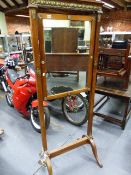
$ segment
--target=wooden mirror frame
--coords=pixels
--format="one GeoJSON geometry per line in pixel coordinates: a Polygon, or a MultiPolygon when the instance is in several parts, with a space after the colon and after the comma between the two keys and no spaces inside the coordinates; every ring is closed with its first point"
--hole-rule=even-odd
{"type": "MultiPolygon", "coordinates": [[[[72,15],[54,14],[46,14],[38,13],[38,20],[39,26],[42,26],[39,29],[39,38],[41,54],[42,69],[43,75],[43,84],[44,94],[44,99],[42,100],[51,100],[64,97],[70,95],[78,94],[82,92],[88,92],[90,91],[92,76],[92,71],[93,55],[94,41],[93,39],[95,35],[95,18],[92,16],[85,16],[79,15],[81,16],[76,15],[72,15]],[[62,20],[69,20],[67,19],[74,20],[89,21],[91,24],[90,47],[90,54],[80,53],[48,53],[46,54],[44,50],[44,34],[43,19],[48,19],[48,17],[48,16],[50,17],[49,19],[62,20]],[[60,57],[64,57],[65,59],[64,67],[65,65],[66,67],[66,60],[71,58],[71,56],[74,60],[75,58],[80,59],[86,59],[86,65],[82,65],[82,68],[79,70],[83,69],[82,70],[89,72],[87,74],[89,75],[86,83],[87,85],[87,86],[80,89],[70,91],[53,95],[48,95],[47,88],[46,74],[47,72],[47,65],[46,65],[48,58],[52,57],[52,59],[57,56],[58,58],[60,57]]],[[[72,71],[77,71],[73,69],[72,71]]],[[[81,65],[77,66],[80,67],[80,66],[81,65]]],[[[58,71],[57,69],[56,71],[58,71]]]]}
{"type": "Polygon", "coordinates": [[[37,92],[38,100],[39,114],[41,130],[42,142],[43,148],[43,152],[40,161],[42,165],[46,164],[48,171],[49,175],[52,175],[53,173],[50,159],[55,157],[66,152],[76,148],[85,144],[89,144],[92,148],[93,153],[99,166],[102,167],[100,163],[98,158],[96,146],[94,140],[92,136],[93,112],[94,102],[94,98],[96,83],[96,78],[98,55],[99,32],[100,24],[100,20],[101,16],[99,12],[101,12],[102,8],[102,4],[94,1],[93,0],[89,2],[85,1],[81,1],[81,2],[77,0],[70,3],[70,1],[66,0],[62,2],[60,0],[56,1],[50,0],[51,1],[45,0],[30,0],[29,6],[30,20],[32,38],[33,54],[35,62],[36,73],[37,83],[37,92]],[[91,36],[91,40],[90,42],[92,47],[90,48],[89,65],[89,72],[91,73],[90,77],[87,82],[88,87],[81,89],[55,95],[51,96],[47,96],[47,90],[43,89],[46,87],[46,59],[45,61],[46,56],[43,50],[44,46],[43,33],[43,25],[42,21],[43,17],[43,14],[37,12],[40,8],[44,13],[48,13],[53,14],[53,13],[58,14],[65,16],[72,15],[77,15],[76,16],[81,15],[88,16],[87,19],[91,19],[90,20],[92,24],[91,36]],[[47,146],[45,123],[44,118],[43,100],[49,100],[58,98],[73,94],[77,94],[81,92],[89,92],[89,112],[88,123],[87,134],[78,139],[72,143],[68,144],[49,152],[47,146]]]}

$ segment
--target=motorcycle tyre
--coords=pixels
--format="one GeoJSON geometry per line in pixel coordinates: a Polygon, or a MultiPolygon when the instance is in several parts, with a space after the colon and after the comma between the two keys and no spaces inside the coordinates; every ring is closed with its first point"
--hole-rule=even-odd
{"type": "Polygon", "coordinates": [[[14,107],[13,103],[11,102],[8,96],[9,93],[7,92],[6,96],[6,100],[7,104],[11,107],[14,107]]]}
{"type": "MultiPolygon", "coordinates": [[[[38,133],[41,133],[41,129],[39,124],[35,122],[33,114],[33,108],[31,108],[30,115],[30,120],[33,127],[38,133]],[[39,126],[38,127],[38,125],[39,125],[39,126]]],[[[50,124],[50,113],[48,107],[44,107],[45,121],[45,126],[47,130],[50,124]]]]}

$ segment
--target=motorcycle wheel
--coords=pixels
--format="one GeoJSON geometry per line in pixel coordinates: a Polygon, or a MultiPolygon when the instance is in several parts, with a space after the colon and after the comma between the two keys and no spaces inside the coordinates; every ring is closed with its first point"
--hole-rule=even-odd
{"type": "Polygon", "coordinates": [[[2,91],[7,92],[7,85],[5,81],[0,81],[0,84],[2,91]]]}
{"type": "Polygon", "coordinates": [[[12,94],[9,92],[7,92],[6,97],[6,101],[9,106],[12,107],[14,106],[12,100],[12,94]]]}
{"type": "MultiPolygon", "coordinates": [[[[38,108],[31,108],[30,115],[30,120],[33,127],[36,131],[40,133],[41,131],[40,123],[39,118],[38,108]]],[[[49,126],[50,122],[50,115],[49,110],[46,106],[44,109],[45,124],[46,130],[49,126]]]]}
{"type": "Polygon", "coordinates": [[[87,121],[88,117],[88,101],[85,100],[81,94],[76,94],[78,95],[73,95],[65,97],[62,102],[62,108],[65,118],[72,124],[77,126],[81,126],[82,125],[87,121]]]}

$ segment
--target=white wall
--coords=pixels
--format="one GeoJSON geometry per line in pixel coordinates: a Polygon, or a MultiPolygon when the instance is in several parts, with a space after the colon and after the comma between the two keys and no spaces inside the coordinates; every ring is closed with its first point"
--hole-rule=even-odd
{"type": "MultiPolygon", "coordinates": [[[[48,29],[48,30],[52,28],[59,27],[69,27],[70,25],[70,20],[57,20],[49,19],[45,19],[43,20],[44,30],[48,29]]],[[[86,41],[90,41],[91,27],[91,23],[89,21],[85,21],[85,27],[84,40],[86,41]]]]}
{"type": "Polygon", "coordinates": [[[3,34],[7,34],[7,27],[6,23],[5,14],[1,12],[0,13],[0,25],[1,33],[3,34]]]}
{"type": "Polygon", "coordinates": [[[84,40],[86,41],[90,41],[91,27],[91,23],[89,21],[85,21],[85,29],[84,40]]]}
{"type": "Polygon", "coordinates": [[[47,28],[60,27],[69,27],[69,20],[57,20],[49,19],[51,20],[47,19],[44,19],[43,22],[44,27],[47,28]]]}

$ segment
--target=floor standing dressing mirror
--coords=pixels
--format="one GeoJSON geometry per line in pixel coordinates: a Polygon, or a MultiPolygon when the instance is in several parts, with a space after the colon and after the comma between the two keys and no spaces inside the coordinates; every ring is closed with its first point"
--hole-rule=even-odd
{"type": "MultiPolygon", "coordinates": [[[[96,74],[98,55],[99,30],[100,24],[100,20],[102,9],[102,5],[100,2],[90,1],[73,1],[71,2],[67,0],[62,1],[56,0],[30,0],[29,4],[30,20],[32,40],[33,52],[35,63],[36,74],[37,80],[37,92],[38,100],[39,116],[40,120],[43,149],[40,162],[45,166],[46,164],[49,175],[53,174],[51,162],[51,159],[61,154],[62,154],[86,144],[89,144],[91,147],[94,155],[99,166],[102,167],[99,161],[96,146],[92,134],[93,115],[94,97],[96,82],[96,74]],[[89,102],[88,114],[87,131],[82,137],[68,144],[55,149],[50,151],[48,150],[46,132],[45,126],[44,115],[43,101],[51,100],[61,98],[68,96],[75,95],[82,93],[82,92],[87,93],[89,102]],[[56,82],[58,86],[66,86],[70,87],[68,90],[57,93],[50,93],[56,82]]],[[[80,115],[79,113],[76,115],[80,115]]]]}

